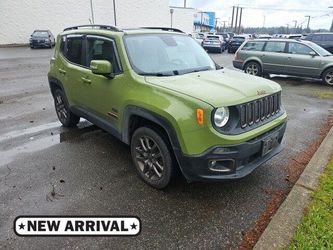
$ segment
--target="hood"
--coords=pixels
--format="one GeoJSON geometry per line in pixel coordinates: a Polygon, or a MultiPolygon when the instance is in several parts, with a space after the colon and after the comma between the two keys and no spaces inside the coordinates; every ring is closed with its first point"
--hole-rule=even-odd
{"type": "Polygon", "coordinates": [[[275,93],[281,90],[280,85],[272,81],[266,79],[227,69],[223,69],[219,70],[216,70],[193,73],[176,76],[164,77],[146,76],[146,82],[178,92],[187,95],[205,102],[215,107],[230,106],[254,100],[267,95],[275,93]]]}

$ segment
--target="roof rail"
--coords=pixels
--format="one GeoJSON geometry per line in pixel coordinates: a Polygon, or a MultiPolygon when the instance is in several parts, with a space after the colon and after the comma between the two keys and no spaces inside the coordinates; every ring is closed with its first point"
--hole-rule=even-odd
{"type": "Polygon", "coordinates": [[[166,27],[139,27],[142,29],[150,29],[159,30],[168,31],[182,33],[186,33],[181,30],[176,28],[166,27]]]}
{"type": "Polygon", "coordinates": [[[89,24],[87,25],[81,25],[69,27],[65,28],[64,31],[73,30],[81,28],[89,27],[94,28],[103,29],[113,31],[119,32],[123,31],[114,26],[106,25],[101,25],[89,24]]]}

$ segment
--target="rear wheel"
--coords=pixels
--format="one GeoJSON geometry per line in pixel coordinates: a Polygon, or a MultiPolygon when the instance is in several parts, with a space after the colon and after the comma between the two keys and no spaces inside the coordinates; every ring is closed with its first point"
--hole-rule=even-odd
{"type": "Polygon", "coordinates": [[[146,127],[141,127],[136,130],[133,135],[131,141],[131,151],[132,159],[135,165],[138,175],[148,184],[158,189],[162,189],[166,187],[170,182],[174,174],[174,168],[173,163],[172,156],[167,143],[163,137],[153,129],[146,127]]]}
{"type": "Polygon", "coordinates": [[[250,74],[256,76],[261,76],[262,72],[261,69],[261,65],[260,67],[259,63],[255,62],[249,62],[245,65],[244,69],[245,73],[250,74]]]}
{"type": "Polygon", "coordinates": [[[328,85],[333,87],[333,68],[330,68],[326,70],[325,71],[323,74],[322,79],[324,83],[328,85]]]}
{"type": "Polygon", "coordinates": [[[57,115],[60,122],[66,127],[73,127],[77,125],[80,119],[80,117],[71,112],[69,108],[64,94],[62,90],[58,89],[56,89],[54,93],[54,102],[57,115]]]}

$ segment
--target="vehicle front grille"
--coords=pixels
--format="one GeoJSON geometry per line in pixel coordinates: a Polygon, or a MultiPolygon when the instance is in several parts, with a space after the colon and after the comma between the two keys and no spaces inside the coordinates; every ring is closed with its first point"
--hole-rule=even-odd
{"type": "Polygon", "coordinates": [[[243,129],[249,126],[251,126],[262,121],[264,121],[269,118],[274,116],[280,112],[281,108],[281,91],[272,95],[249,102],[244,104],[238,105],[238,107],[240,114],[240,125],[243,129]]]}

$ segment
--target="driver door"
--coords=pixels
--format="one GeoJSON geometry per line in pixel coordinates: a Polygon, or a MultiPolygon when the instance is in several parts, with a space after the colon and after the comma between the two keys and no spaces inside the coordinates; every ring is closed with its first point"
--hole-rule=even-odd
{"type": "Polygon", "coordinates": [[[86,63],[87,67],[81,79],[84,84],[84,101],[86,106],[93,115],[96,115],[113,125],[118,125],[119,117],[118,111],[121,110],[119,106],[122,101],[118,98],[123,95],[119,94],[124,90],[122,70],[114,40],[108,38],[90,35],[86,36],[86,63]],[[102,75],[94,74],[89,68],[91,60],[106,60],[112,63],[114,77],[112,79],[102,75]]]}
{"type": "Polygon", "coordinates": [[[306,76],[311,77],[315,77],[319,75],[321,71],[320,68],[321,59],[320,56],[313,56],[308,53],[312,52],[317,53],[309,47],[304,44],[299,43],[295,42],[289,42],[288,47],[287,53],[288,53],[287,59],[285,65],[285,73],[288,75],[306,76]]]}

